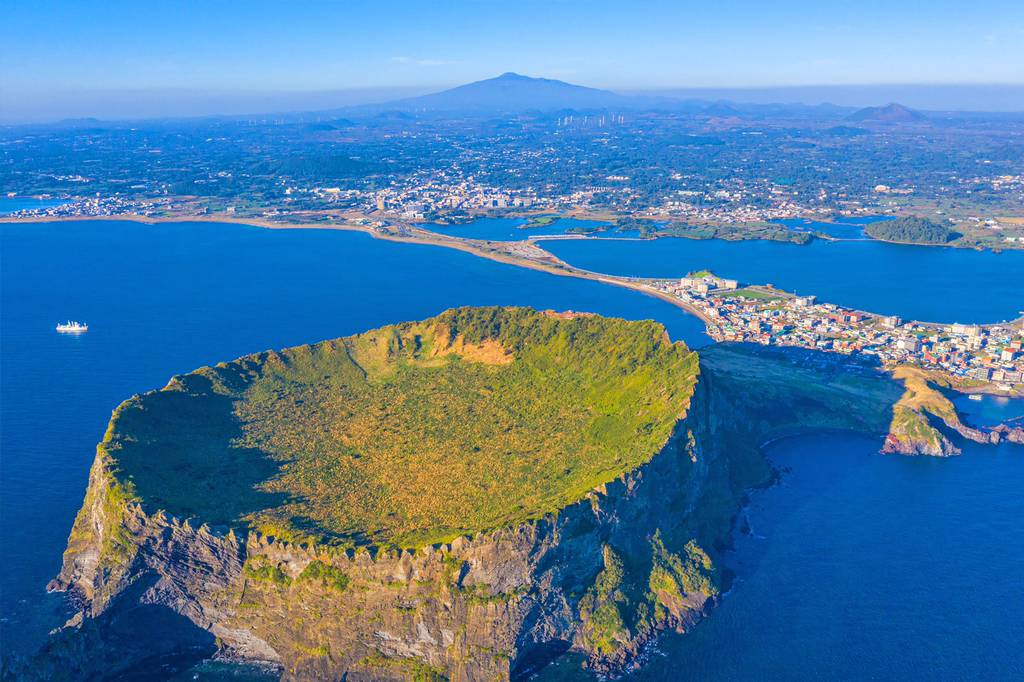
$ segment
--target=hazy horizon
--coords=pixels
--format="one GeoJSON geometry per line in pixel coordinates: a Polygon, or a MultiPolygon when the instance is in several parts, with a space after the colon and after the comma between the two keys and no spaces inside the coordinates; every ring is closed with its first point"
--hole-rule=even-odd
{"type": "MultiPolygon", "coordinates": [[[[402,86],[371,88],[343,88],[313,91],[271,91],[162,89],[91,91],[39,94],[10,101],[0,93],[0,123],[7,125],[42,124],[79,119],[117,121],[228,116],[262,116],[323,111],[367,104],[383,104],[404,98],[441,91],[464,83],[429,86],[402,86]]],[[[681,100],[728,101],[743,104],[829,104],[846,107],[878,106],[894,102],[925,111],[1000,112],[1024,112],[1024,84],[867,84],[758,87],[722,87],[610,88],[620,94],[657,96],[681,100]]]]}
{"type": "MultiPolygon", "coordinates": [[[[458,0],[439,4],[400,0],[390,3],[316,1],[288,7],[262,0],[181,5],[114,0],[98,5],[58,0],[10,0],[0,32],[0,59],[6,68],[0,92],[0,118],[5,121],[37,121],[90,116],[112,118],[256,113],[323,108],[375,101],[367,91],[415,94],[483,79],[508,71],[612,90],[753,90],[879,86],[898,87],[907,83],[1024,86],[1024,4],[1007,0],[984,0],[965,12],[961,2],[894,3],[872,0],[845,7],[800,0],[779,5],[743,0],[733,3],[666,2],[621,3],[602,0],[523,1],[510,8],[503,3],[458,0]]],[[[982,107],[967,99],[954,108],[1024,109],[1024,96],[999,97],[982,107]]],[[[885,103],[868,97],[857,105],[885,103]]],[[[958,101],[938,99],[945,109],[958,101]]]]}

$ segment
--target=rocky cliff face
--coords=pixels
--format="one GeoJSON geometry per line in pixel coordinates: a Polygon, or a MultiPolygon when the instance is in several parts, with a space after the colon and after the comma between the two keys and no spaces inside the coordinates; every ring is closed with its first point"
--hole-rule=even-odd
{"type": "Polygon", "coordinates": [[[949,438],[931,423],[937,419],[922,410],[909,409],[898,405],[894,409],[894,417],[888,433],[885,438],[881,452],[885,454],[922,455],[945,457],[960,454],[960,449],[951,442],[949,438]]]}
{"type": "Polygon", "coordinates": [[[86,499],[72,531],[62,570],[50,587],[72,593],[82,611],[53,637],[23,679],[97,679],[128,670],[151,670],[163,657],[204,656],[216,653],[278,665],[285,679],[427,679],[486,680],[520,678],[569,649],[583,654],[593,670],[613,674],[641,660],[645,646],[666,628],[686,632],[716,603],[723,586],[717,562],[746,489],[770,481],[772,473],[758,448],[765,439],[810,428],[842,428],[883,433],[898,388],[879,387],[880,377],[867,371],[850,379],[841,368],[823,369],[819,356],[720,348],[706,352],[690,408],[662,451],[648,462],[558,512],[533,521],[413,551],[340,551],[326,546],[289,544],[263,535],[193,525],[160,513],[149,514],[122,494],[103,454],[97,455],[86,499]]]}
{"type": "MultiPolygon", "coordinates": [[[[954,405],[935,383],[942,379],[912,367],[895,367],[892,375],[903,382],[906,389],[905,393],[893,407],[893,418],[881,452],[889,454],[944,456],[960,455],[961,450],[951,439],[956,437],[982,444],[997,444],[1004,441],[1014,443],[1024,443],[1024,429],[1016,424],[1003,424],[981,429],[973,428],[963,423],[954,405]]],[[[948,382],[937,384],[941,387],[948,386],[948,382]]]]}
{"type": "Polygon", "coordinates": [[[72,532],[62,571],[50,588],[69,591],[82,603],[82,611],[48,646],[37,669],[40,677],[78,679],[136,666],[151,656],[179,651],[213,652],[276,663],[290,679],[416,679],[491,680],[520,676],[569,649],[585,653],[594,669],[613,672],[630,662],[661,629],[687,630],[718,600],[721,579],[711,559],[744,487],[761,482],[769,470],[755,459],[733,458],[715,444],[724,422],[713,415],[713,399],[699,387],[688,415],[659,456],[558,513],[529,523],[414,551],[336,551],[324,546],[287,544],[268,537],[200,527],[161,514],[147,515],[139,505],[121,501],[103,457],[96,459],[85,504],[72,532]],[[132,621],[139,646],[115,636],[119,624],[132,621]],[[155,630],[176,623],[161,639],[155,630]]]}

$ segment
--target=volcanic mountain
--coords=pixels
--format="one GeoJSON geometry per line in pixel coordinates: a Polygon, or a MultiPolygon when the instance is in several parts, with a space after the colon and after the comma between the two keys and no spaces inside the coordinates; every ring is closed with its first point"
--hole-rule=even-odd
{"type": "Polygon", "coordinates": [[[473,112],[487,111],[500,112],[514,112],[532,110],[549,111],[563,109],[597,109],[630,106],[634,98],[619,95],[609,91],[576,85],[553,79],[535,78],[509,72],[496,77],[467,84],[436,93],[400,100],[389,104],[390,108],[409,111],[444,112],[460,111],[473,112]]]}
{"type": "Polygon", "coordinates": [[[862,108],[846,118],[851,121],[866,122],[897,123],[907,123],[924,121],[928,118],[921,113],[896,103],[891,103],[884,106],[862,108]]]}

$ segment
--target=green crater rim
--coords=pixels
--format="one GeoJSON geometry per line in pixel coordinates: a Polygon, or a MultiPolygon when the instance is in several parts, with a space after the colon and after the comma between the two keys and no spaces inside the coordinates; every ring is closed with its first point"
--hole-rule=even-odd
{"type": "Polygon", "coordinates": [[[257,531],[283,539],[352,547],[369,545],[414,548],[540,518],[583,499],[592,490],[644,464],[664,447],[689,405],[699,371],[697,355],[680,342],[670,341],[662,325],[651,321],[628,321],[585,314],[541,312],[526,308],[456,308],[424,321],[391,325],[349,337],[256,354],[173,378],[164,389],[133,397],[117,407],[99,452],[117,481],[148,512],[160,511],[198,523],[257,531]]]}

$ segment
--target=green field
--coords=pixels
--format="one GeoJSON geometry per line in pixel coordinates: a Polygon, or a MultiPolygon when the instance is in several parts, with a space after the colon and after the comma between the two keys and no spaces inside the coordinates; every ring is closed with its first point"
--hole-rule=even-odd
{"type": "Polygon", "coordinates": [[[557,222],[561,218],[558,216],[545,215],[541,216],[536,216],[532,218],[525,224],[520,227],[523,229],[532,229],[536,228],[549,227],[557,222]]]}
{"type": "Polygon", "coordinates": [[[726,298],[741,298],[761,300],[778,300],[786,297],[781,294],[777,294],[761,289],[748,289],[739,289],[730,291],[724,290],[721,292],[714,292],[726,298]]]}
{"type": "Polygon", "coordinates": [[[427,321],[389,326],[356,336],[247,357],[173,379],[164,389],[133,398],[118,408],[101,447],[126,490],[151,511],[158,510],[212,524],[252,528],[293,540],[308,539],[345,546],[371,545],[420,546],[541,516],[580,499],[591,489],[639,466],[659,451],[688,406],[698,371],[696,355],[680,343],[670,343],[661,324],[594,317],[547,314],[521,308],[454,309],[427,321]]]}

